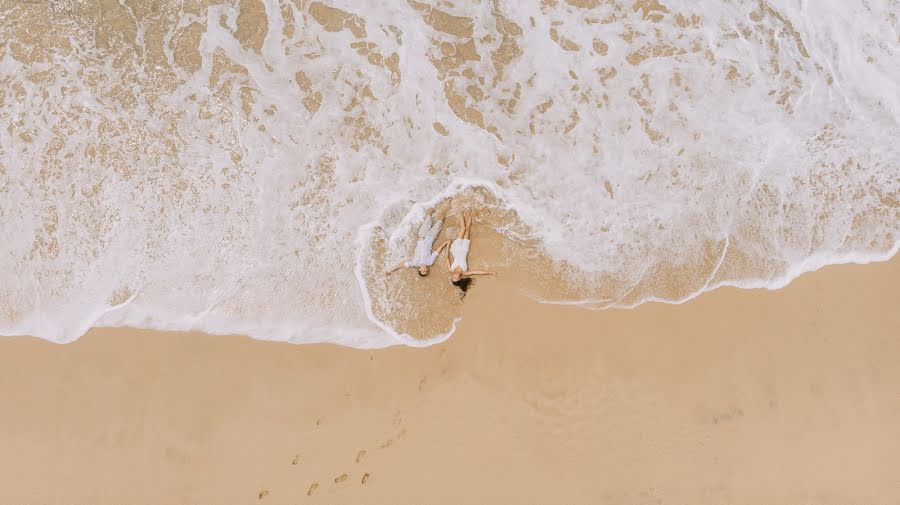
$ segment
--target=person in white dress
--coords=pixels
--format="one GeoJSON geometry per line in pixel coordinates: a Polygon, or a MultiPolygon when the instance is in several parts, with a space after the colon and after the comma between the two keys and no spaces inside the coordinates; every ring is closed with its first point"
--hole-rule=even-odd
{"type": "Polygon", "coordinates": [[[424,277],[428,275],[429,269],[433,264],[440,253],[444,246],[435,251],[432,250],[434,242],[440,233],[442,225],[442,219],[437,219],[432,222],[432,217],[429,213],[425,218],[418,231],[418,239],[413,259],[401,263],[387,273],[390,274],[404,267],[417,268],[419,275],[424,277]]]}
{"type": "Polygon", "coordinates": [[[463,294],[467,292],[473,281],[472,276],[483,275],[495,275],[495,272],[483,271],[472,271],[468,269],[467,259],[471,243],[469,238],[473,216],[471,213],[467,213],[458,215],[458,221],[459,233],[457,239],[443,243],[438,251],[449,245],[448,253],[446,258],[448,269],[451,275],[450,279],[453,284],[462,290],[463,294]]]}

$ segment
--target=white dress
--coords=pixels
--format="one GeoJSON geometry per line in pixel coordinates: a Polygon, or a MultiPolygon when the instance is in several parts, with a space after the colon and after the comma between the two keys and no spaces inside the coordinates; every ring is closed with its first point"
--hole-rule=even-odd
{"type": "Polygon", "coordinates": [[[439,253],[432,250],[434,242],[441,230],[442,220],[436,220],[432,225],[431,216],[427,216],[418,231],[418,239],[413,259],[409,260],[403,264],[407,267],[412,267],[431,266],[435,261],[439,253]]]}
{"type": "Polygon", "coordinates": [[[470,240],[457,238],[451,243],[450,252],[453,258],[450,270],[451,272],[455,271],[458,266],[464,272],[468,271],[467,261],[467,257],[470,247],[470,240]]]}

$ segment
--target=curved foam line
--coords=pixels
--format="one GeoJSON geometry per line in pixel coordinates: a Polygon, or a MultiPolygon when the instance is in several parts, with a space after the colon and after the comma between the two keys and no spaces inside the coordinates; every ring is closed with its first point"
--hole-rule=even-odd
{"type": "MultiPolygon", "coordinates": [[[[373,230],[383,225],[380,221],[372,221],[360,227],[357,232],[356,243],[356,263],[354,271],[367,318],[380,329],[395,339],[397,343],[413,347],[426,347],[446,341],[455,331],[462,317],[455,318],[447,332],[425,339],[417,339],[406,333],[401,334],[375,316],[371,297],[363,275],[363,262],[364,256],[361,252],[368,248],[373,230]]],[[[439,202],[464,190],[478,187],[486,189],[506,204],[507,200],[501,188],[490,181],[474,178],[454,178],[445,189],[426,201],[415,203],[403,219],[400,224],[389,237],[389,241],[394,242],[401,235],[408,232],[415,217],[419,217],[424,213],[424,209],[432,207],[439,202]]]]}
{"type": "MultiPolygon", "coordinates": [[[[389,235],[389,240],[393,243],[403,234],[408,232],[412,225],[412,222],[416,219],[420,219],[424,214],[425,209],[433,207],[441,201],[450,197],[464,190],[478,187],[486,189],[499,199],[505,203],[509,202],[502,188],[488,180],[476,178],[465,178],[460,177],[452,179],[445,189],[435,194],[431,199],[413,204],[411,209],[404,217],[397,228],[389,235]]],[[[381,225],[381,222],[374,221],[362,226],[365,227],[374,225],[376,226],[381,225]]]]}
{"type": "MultiPolygon", "coordinates": [[[[356,264],[354,270],[360,293],[363,299],[365,313],[368,319],[380,329],[395,339],[397,344],[402,344],[412,347],[425,347],[446,341],[455,331],[457,322],[462,318],[455,318],[449,331],[427,339],[417,339],[405,333],[400,334],[375,316],[370,295],[363,275],[363,254],[357,253],[356,264]]],[[[357,234],[357,251],[362,251],[368,243],[372,231],[381,225],[374,223],[370,223],[360,228],[357,234]]]]}
{"type": "MultiPolygon", "coordinates": [[[[603,299],[555,300],[528,296],[538,302],[556,305],[577,306],[590,310],[631,309],[648,302],[653,302],[677,305],[685,303],[704,293],[723,287],[736,287],[742,289],[754,289],[763,288],[771,290],[781,289],[801,275],[832,265],[849,264],[864,264],[889,260],[900,251],[900,240],[885,254],[848,253],[837,257],[821,254],[815,255],[789,267],[785,274],[775,279],[750,281],[727,281],[711,284],[722,265],[730,245],[730,239],[726,236],[726,242],[714,269],[700,289],[684,297],[673,300],[652,296],[627,305],[618,305],[637,285],[631,287],[621,296],[614,299],[603,299]]],[[[388,239],[393,243],[404,233],[408,233],[415,219],[421,217],[425,209],[432,207],[442,200],[452,196],[463,190],[478,187],[488,190],[511,210],[517,210],[517,206],[507,197],[504,190],[491,181],[474,178],[454,178],[445,189],[426,201],[415,203],[388,239]]],[[[407,334],[400,334],[375,316],[372,307],[372,301],[362,274],[362,254],[358,253],[355,272],[364,303],[366,315],[378,327],[393,337],[400,344],[416,347],[425,347],[446,341],[455,331],[458,323],[463,317],[455,318],[449,331],[428,339],[417,339],[407,334]]],[[[377,220],[360,227],[357,237],[357,251],[362,251],[367,244],[373,230],[382,225],[377,220]]]]}
{"type": "Polygon", "coordinates": [[[40,331],[38,325],[26,323],[22,328],[10,333],[0,332],[0,336],[32,335],[52,343],[61,344],[70,343],[78,339],[82,336],[91,328],[97,326],[97,322],[105,315],[130,305],[133,301],[143,289],[143,285],[137,289],[124,301],[116,305],[94,309],[75,329],[72,333],[76,336],[71,336],[69,332],[65,333],[58,331],[56,335],[60,338],[53,338],[40,331]]]}
{"type": "Polygon", "coordinates": [[[775,290],[783,288],[805,273],[813,272],[828,266],[850,264],[865,264],[888,261],[900,252],[900,240],[889,250],[884,254],[848,253],[829,259],[818,259],[819,255],[815,255],[802,261],[798,264],[788,268],[785,274],[775,279],[768,280],[726,281],[710,285],[711,278],[704,287],[680,299],[672,300],[656,297],[647,297],[633,304],[621,305],[611,304],[597,308],[587,306],[591,304],[603,303],[603,300],[580,299],[576,301],[541,299],[534,299],[541,303],[556,305],[575,305],[589,310],[624,309],[632,309],[645,303],[652,302],[679,305],[687,302],[704,293],[710,292],[723,287],[733,287],[741,289],[760,289],[775,290]]]}

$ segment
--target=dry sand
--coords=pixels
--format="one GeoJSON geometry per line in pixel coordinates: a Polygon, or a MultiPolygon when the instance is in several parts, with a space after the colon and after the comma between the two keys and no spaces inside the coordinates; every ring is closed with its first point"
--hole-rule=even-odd
{"type": "Polygon", "coordinates": [[[779,292],[721,289],[680,306],[649,304],[635,310],[593,312],[570,307],[539,305],[517,294],[503,278],[480,281],[466,301],[465,318],[457,334],[445,344],[425,349],[395,348],[371,352],[325,345],[298,346],[255,341],[243,337],[98,328],[71,345],[56,345],[29,338],[0,338],[0,503],[82,504],[367,503],[900,503],[900,292],[900,259],[881,264],[832,267],[803,277],[779,292]]]}

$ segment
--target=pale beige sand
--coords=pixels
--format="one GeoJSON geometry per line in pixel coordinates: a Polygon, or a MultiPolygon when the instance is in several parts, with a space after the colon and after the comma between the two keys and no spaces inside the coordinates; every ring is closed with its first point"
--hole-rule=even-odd
{"type": "Polygon", "coordinates": [[[108,329],[95,331],[73,344],[62,346],[27,338],[0,338],[0,503],[198,503],[812,503],[900,503],[900,292],[900,260],[883,264],[834,267],[803,277],[779,292],[722,289],[680,306],[649,304],[635,310],[595,312],[533,303],[512,291],[504,278],[480,281],[465,304],[465,319],[457,335],[445,344],[422,350],[401,348],[370,352],[324,345],[298,346],[258,342],[245,338],[108,329]]]}

